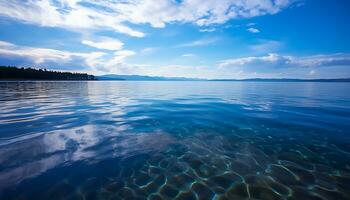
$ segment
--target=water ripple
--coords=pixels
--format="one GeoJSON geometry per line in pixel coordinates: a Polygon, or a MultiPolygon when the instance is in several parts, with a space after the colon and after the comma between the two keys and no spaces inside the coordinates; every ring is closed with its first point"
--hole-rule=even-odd
{"type": "Polygon", "coordinates": [[[350,170],[350,100],[348,83],[277,83],[245,83],[223,82],[126,82],[0,82],[0,199],[196,199],[350,199],[350,170]]]}

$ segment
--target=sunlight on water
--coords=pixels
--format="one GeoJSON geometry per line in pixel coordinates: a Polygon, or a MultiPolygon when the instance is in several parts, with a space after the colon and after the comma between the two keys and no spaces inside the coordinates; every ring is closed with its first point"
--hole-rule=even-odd
{"type": "Polygon", "coordinates": [[[350,83],[265,83],[213,82],[120,82],[0,82],[0,199],[249,199],[350,199],[350,83]]]}

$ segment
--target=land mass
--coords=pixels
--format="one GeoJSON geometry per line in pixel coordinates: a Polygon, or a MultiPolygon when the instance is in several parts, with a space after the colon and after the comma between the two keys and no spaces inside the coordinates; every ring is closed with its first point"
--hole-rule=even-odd
{"type": "Polygon", "coordinates": [[[174,77],[151,76],[135,75],[126,75],[110,74],[99,76],[90,75],[85,73],[78,73],[66,72],[52,71],[44,69],[25,68],[21,68],[9,66],[0,66],[0,80],[92,80],[115,81],[221,81],[244,82],[350,82],[350,78],[323,79],[309,79],[275,78],[262,78],[240,79],[206,79],[196,78],[174,77]]]}
{"type": "Polygon", "coordinates": [[[98,80],[103,80],[114,81],[118,80],[137,81],[222,81],[243,82],[350,82],[350,78],[325,79],[302,79],[274,78],[262,78],[240,79],[205,79],[195,78],[173,77],[169,77],[151,76],[129,75],[125,75],[109,74],[107,75],[97,76],[98,80]]]}
{"type": "Polygon", "coordinates": [[[62,72],[56,71],[52,71],[44,69],[25,68],[21,68],[10,66],[0,66],[0,80],[97,80],[95,76],[83,73],[62,72]]]}
{"type": "Polygon", "coordinates": [[[208,81],[225,81],[242,82],[350,82],[350,78],[345,78],[327,79],[300,79],[282,78],[253,78],[249,79],[212,79],[208,81]]]}
{"type": "Polygon", "coordinates": [[[208,80],[206,79],[191,78],[177,77],[170,77],[152,76],[133,75],[124,75],[110,74],[106,74],[108,75],[97,76],[98,80],[121,80],[140,81],[193,81],[208,80]]]}

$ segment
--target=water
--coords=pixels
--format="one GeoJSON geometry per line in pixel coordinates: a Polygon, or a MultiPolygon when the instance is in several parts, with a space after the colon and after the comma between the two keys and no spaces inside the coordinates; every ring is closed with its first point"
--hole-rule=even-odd
{"type": "Polygon", "coordinates": [[[202,82],[122,82],[0,82],[0,199],[187,199],[338,199],[350,199],[350,83],[278,83],[202,82]]]}

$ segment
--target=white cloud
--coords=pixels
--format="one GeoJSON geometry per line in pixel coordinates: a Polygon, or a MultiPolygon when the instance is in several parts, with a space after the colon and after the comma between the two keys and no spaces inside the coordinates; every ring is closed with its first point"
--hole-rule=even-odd
{"type": "Polygon", "coordinates": [[[231,78],[310,78],[310,76],[320,78],[332,78],[347,77],[349,76],[350,58],[350,54],[339,53],[339,54],[318,55],[302,56],[296,56],[273,54],[269,54],[262,56],[257,56],[243,57],[224,60],[218,62],[218,67],[217,71],[223,71],[223,76],[231,76],[231,78]]]}
{"type": "Polygon", "coordinates": [[[253,51],[255,53],[267,53],[272,51],[276,52],[280,50],[284,45],[284,43],[279,41],[271,40],[258,40],[257,43],[254,44],[249,46],[249,49],[253,51]]]}
{"type": "Polygon", "coordinates": [[[11,43],[4,41],[0,41],[0,47],[12,48],[16,46],[15,45],[11,43]]]}
{"type": "Polygon", "coordinates": [[[212,32],[216,31],[216,28],[207,28],[205,29],[201,29],[198,31],[203,32],[212,32]]]}
{"type": "MultiPolygon", "coordinates": [[[[9,58],[20,62],[19,66],[36,66],[47,67],[50,69],[55,69],[75,71],[81,71],[98,74],[112,73],[169,76],[200,77],[215,78],[241,78],[264,77],[311,77],[343,77],[348,76],[350,64],[350,54],[341,53],[337,54],[302,56],[297,56],[274,54],[270,54],[259,56],[242,57],[223,60],[218,62],[217,65],[208,63],[197,62],[190,62],[190,64],[182,62],[165,65],[161,63],[145,63],[141,65],[132,63],[128,58],[136,55],[136,52],[128,50],[106,51],[104,52],[96,51],[85,53],[68,51],[46,48],[41,48],[22,46],[0,40],[0,58],[6,66],[9,58]]],[[[190,52],[181,55],[184,59],[178,59],[182,61],[190,59],[196,55],[190,52]]]]}
{"type": "Polygon", "coordinates": [[[0,15],[27,23],[51,27],[60,27],[72,29],[92,29],[103,28],[130,35],[136,37],[143,37],[145,34],[126,25],[127,24],[149,24],[153,27],[160,28],[164,27],[169,23],[179,22],[182,23],[192,23],[201,26],[208,26],[214,24],[222,24],[232,19],[243,18],[249,18],[264,15],[277,13],[291,4],[293,0],[251,0],[247,1],[227,0],[221,0],[219,4],[216,0],[185,0],[181,1],[165,0],[134,0],[118,1],[110,0],[106,1],[98,0],[34,0],[29,1],[17,0],[0,1],[0,15]]]}
{"type": "Polygon", "coordinates": [[[92,52],[86,53],[65,51],[46,48],[36,48],[23,46],[19,46],[8,42],[0,41],[0,57],[5,58],[24,60],[26,66],[40,65],[42,66],[54,68],[58,66],[60,67],[65,66],[69,66],[72,71],[72,66],[75,67],[75,70],[86,70],[94,72],[106,72],[116,70],[121,67],[126,66],[125,59],[136,54],[134,51],[127,50],[123,50],[115,51],[112,55],[102,52],[92,52]]]}
{"type": "Polygon", "coordinates": [[[218,41],[220,39],[218,38],[205,38],[197,40],[196,40],[189,42],[178,45],[176,46],[179,47],[190,47],[203,46],[212,44],[218,41]]]}
{"type": "Polygon", "coordinates": [[[146,55],[151,54],[155,52],[160,48],[157,47],[149,47],[142,49],[140,52],[141,54],[146,55]]]}
{"type": "Polygon", "coordinates": [[[30,1],[14,0],[12,1],[0,1],[0,15],[22,21],[26,23],[36,24],[37,25],[51,27],[61,27],[71,29],[89,29],[104,28],[109,29],[136,37],[143,37],[145,34],[139,31],[136,31],[128,27],[123,24],[124,20],[122,15],[117,15],[117,10],[110,12],[106,10],[109,2],[105,1],[98,3],[97,1],[75,0],[42,0],[30,1]],[[89,6],[83,6],[82,3],[97,4],[101,4],[105,9],[97,9],[97,7],[89,6]]]}
{"type": "Polygon", "coordinates": [[[261,64],[267,64],[265,63],[272,64],[276,64],[281,62],[286,63],[290,62],[292,58],[288,57],[284,57],[277,54],[268,54],[267,56],[255,57],[246,57],[231,59],[220,61],[219,66],[222,67],[237,67],[242,66],[253,65],[255,66],[261,64]]]}
{"type": "Polygon", "coordinates": [[[252,28],[248,28],[247,31],[253,33],[258,33],[261,31],[258,29],[254,28],[250,27],[252,28]]]}
{"type": "Polygon", "coordinates": [[[74,53],[66,51],[62,51],[53,49],[43,48],[38,48],[26,47],[18,46],[8,42],[0,41],[0,55],[4,56],[23,57],[24,57],[30,60],[35,64],[41,64],[49,61],[58,62],[67,62],[71,60],[75,57],[80,57],[84,58],[88,56],[90,54],[80,53],[74,53]]]}
{"type": "Polygon", "coordinates": [[[133,74],[138,74],[154,76],[158,76],[177,77],[200,78],[217,77],[218,73],[214,68],[208,66],[202,65],[179,65],[173,64],[175,65],[160,65],[146,66],[142,66],[138,67],[134,72],[133,70],[133,74]]]}
{"type": "Polygon", "coordinates": [[[257,24],[255,23],[249,23],[245,25],[248,27],[255,26],[257,24]]]}
{"type": "Polygon", "coordinates": [[[318,67],[337,66],[350,66],[350,54],[344,54],[338,53],[340,54],[320,55],[316,55],[304,57],[302,57],[298,59],[294,59],[294,63],[299,66],[306,67],[318,67]]]}
{"type": "Polygon", "coordinates": [[[316,74],[318,72],[315,70],[310,70],[309,75],[312,76],[316,74]]]}
{"type": "Polygon", "coordinates": [[[263,56],[244,57],[225,60],[219,62],[218,65],[197,64],[192,62],[188,65],[175,65],[177,64],[164,65],[142,66],[132,69],[132,73],[135,74],[165,76],[197,77],[206,78],[269,78],[309,78],[310,76],[314,76],[326,78],[333,77],[345,77],[349,74],[347,69],[345,68],[350,67],[350,54],[334,54],[324,55],[302,56],[304,57],[274,54],[270,54],[263,56]],[[345,69],[348,73],[342,74],[343,70],[334,74],[329,73],[333,71],[332,68],[345,69]]]}
{"type": "Polygon", "coordinates": [[[111,50],[118,50],[122,49],[122,48],[124,44],[120,41],[115,39],[110,38],[106,38],[104,39],[96,42],[88,40],[83,40],[82,43],[83,44],[100,49],[111,50]]]}
{"type": "Polygon", "coordinates": [[[193,54],[189,53],[191,54],[186,54],[180,55],[183,57],[195,57],[197,55],[193,54]]]}
{"type": "Polygon", "coordinates": [[[344,66],[350,66],[350,54],[337,54],[321,55],[305,56],[303,57],[285,56],[271,53],[265,56],[251,57],[246,57],[224,60],[219,62],[219,67],[253,67],[254,69],[265,68],[272,68],[276,67],[280,68],[287,67],[321,67],[344,66]]]}
{"type": "Polygon", "coordinates": [[[101,58],[99,59],[95,59],[94,67],[99,71],[107,72],[111,72],[120,71],[120,69],[128,68],[131,66],[125,62],[125,59],[136,54],[134,51],[126,50],[122,50],[120,51],[116,51],[111,59],[105,59],[101,58]]]}
{"type": "Polygon", "coordinates": [[[121,60],[122,60],[127,57],[132,56],[136,54],[134,51],[128,50],[123,50],[121,51],[116,51],[114,54],[115,56],[121,60]]]}

